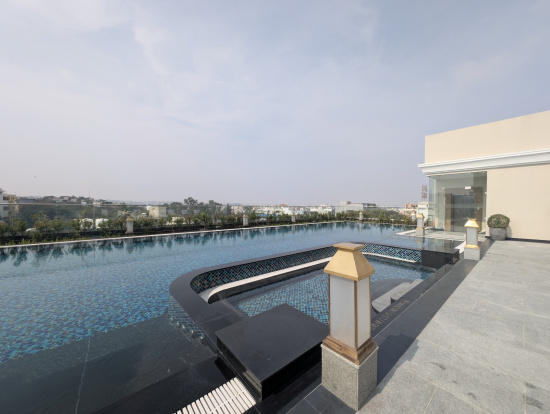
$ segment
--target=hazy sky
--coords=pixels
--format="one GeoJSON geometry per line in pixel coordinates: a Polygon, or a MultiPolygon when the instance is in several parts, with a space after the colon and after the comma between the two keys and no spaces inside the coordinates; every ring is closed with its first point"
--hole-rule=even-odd
{"type": "Polygon", "coordinates": [[[96,198],[138,200],[181,200],[190,196],[203,201],[308,204],[347,200],[393,205],[419,201],[421,185],[428,182],[416,165],[423,162],[425,135],[550,109],[550,1],[318,1],[234,1],[0,0],[0,187],[18,195],[89,195],[96,198]]]}

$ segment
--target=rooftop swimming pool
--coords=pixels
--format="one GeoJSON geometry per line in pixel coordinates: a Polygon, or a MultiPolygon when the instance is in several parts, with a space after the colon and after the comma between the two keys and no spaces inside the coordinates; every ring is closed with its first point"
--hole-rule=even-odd
{"type": "Polygon", "coordinates": [[[124,396],[137,391],[212,354],[210,350],[168,322],[169,284],[183,273],[209,266],[347,241],[379,242],[406,247],[422,247],[422,243],[412,238],[395,236],[405,228],[399,226],[352,223],[326,223],[320,224],[186,234],[107,241],[102,240],[79,243],[68,243],[37,247],[0,248],[0,401],[5,401],[3,412],[93,412],[124,396]],[[28,405],[28,399],[42,399],[36,406],[28,405]],[[64,384],[65,388],[56,396],[57,388],[64,384]]]}

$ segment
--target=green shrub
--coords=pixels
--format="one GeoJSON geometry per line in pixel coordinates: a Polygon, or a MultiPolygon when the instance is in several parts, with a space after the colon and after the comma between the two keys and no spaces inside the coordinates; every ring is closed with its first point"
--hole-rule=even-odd
{"type": "Polygon", "coordinates": [[[495,214],[491,216],[490,216],[487,222],[489,228],[504,228],[508,227],[510,220],[508,217],[502,214],[495,214]]]}

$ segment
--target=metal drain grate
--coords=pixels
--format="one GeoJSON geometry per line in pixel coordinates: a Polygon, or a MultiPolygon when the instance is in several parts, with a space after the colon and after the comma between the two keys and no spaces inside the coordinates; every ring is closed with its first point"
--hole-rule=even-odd
{"type": "Polygon", "coordinates": [[[256,403],[253,397],[244,386],[239,379],[235,378],[178,411],[176,414],[242,414],[256,403]]]}

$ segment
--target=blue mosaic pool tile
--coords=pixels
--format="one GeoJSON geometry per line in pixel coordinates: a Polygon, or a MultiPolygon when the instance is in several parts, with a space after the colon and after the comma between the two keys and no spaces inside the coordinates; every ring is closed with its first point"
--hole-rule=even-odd
{"type": "Polygon", "coordinates": [[[241,311],[249,316],[253,316],[271,309],[285,303],[318,320],[319,321],[328,325],[328,280],[326,275],[320,275],[309,279],[288,285],[276,290],[238,304],[237,306],[241,311]]]}
{"type": "MultiPolygon", "coordinates": [[[[297,309],[323,323],[328,325],[328,277],[325,273],[292,283],[285,281],[256,289],[244,295],[238,295],[230,299],[235,306],[248,316],[254,316],[285,303],[297,309]],[[258,292],[254,297],[249,296],[254,292],[258,292]],[[239,296],[246,296],[242,301],[239,296]]],[[[375,272],[371,279],[371,283],[381,280],[398,278],[411,280],[418,279],[424,279],[433,273],[432,269],[388,259],[370,258],[369,262],[373,265],[375,272]]]]}
{"type": "Polygon", "coordinates": [[[334,247],[323,248],[289,255],[245,264],[226,268],[219,269],[199,275],[192,280],[191,287],[195,292],[200,293],[208,289],[225,284],[268,273],[312,262],[333,256],[336,251],[334,247]]]}
{"type": "MultiPolygon", "coordinates": [[[[192,280],[191,287],[195,292],[200,293],[204,291],[224,284],[233,282],[303,264],[333,256],[336,251],[335,247],[329,247],[295,254],[221,269],[219,269],[199,275],[192,280]]],[[[372,253],[384,256],[409,260],[417,262],[421,260],[421,255],[420,251],[376,244],[365,244],[361,251],[365,253],[372,253]]]]}
{"type": "Polygon", "coordinates": [[[397,247],[381,245],[379,244],[372,244],[368,243],[362,248],[362,252],[376,254],[384,256],[393,257],[401,259],[410,260],[417,262],[421,261],[421,252],[418,250],[409,249],[397,247]]]}

